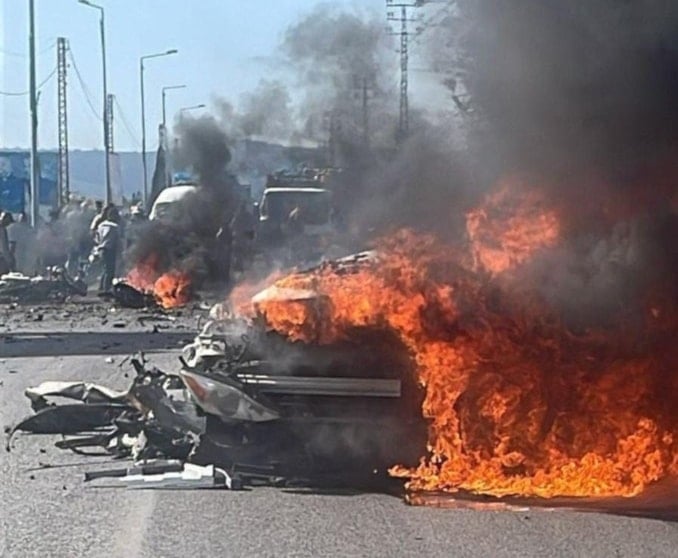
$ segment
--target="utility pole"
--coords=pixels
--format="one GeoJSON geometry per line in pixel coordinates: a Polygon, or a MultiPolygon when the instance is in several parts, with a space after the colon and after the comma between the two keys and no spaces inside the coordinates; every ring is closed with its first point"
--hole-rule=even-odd
{"type": "Polygon", "coordinates": [[[38,156],[38,128],[36,78],[35,22],[34,0],[29,0],[29,104],[31,120],[31,142],[30,165],[30,195],[31,199],[30,218],[31,225],[36,229],[38,225],[39,211],[40,175],[40,168],[38,156]]]}
{"type": "Polygon", "coordinates": [[[407,21],[407,10],[406,6],[401,6],[401,43],[400,50],[401,68],[399,119],[399,140],[403,141],[409,132],[408,86],[408,44],[407,21]]]}
{"type": "Polygon", "coordinates": [[[394,0],[386,0],[387,8],[400,8],[400,16],[396,16],[394,12],[387,12],[387,21],[400,22],[400,32],[391,32],[391,35],[400,35],[400,95],[399,118],[397,137],[397,142],[400,143],[405,140],[409,133],[409,111],[408,90],[409,34],[407,25],[408,21],[418,21],[408,17],[407,9],[420,7],[427,3],[426,0],[415,0],[414,2],[406,3],[394,2],[394,0]]]}
{"type": "Polygon", "coordinates": [[[366,149],[369,150],[370,143],[369,134],[369,109],[368,105],[369,95],[369,88],[367,76],[363,76],[362,81],[362,106],[363,128],[363,142],[366,149]]]}
{"type": "Polygon", "coordinates": [[[57,70],[58,104],[58,205],[66,204],[70,196],[69,177],[68,123],[67,125],[67,68],[66,57],[68,46],[67,38],[62,37],[57,38],[57,70]]]}
{"type": "Polygon", "coordinates": [[[374,76],[367,74],[355,74],[353,77],[353,87],[356,93],[353,98],[360,98],[362,110],[361,113],[362,143],[364,148],[368,150],[370,145],[369,130],[369,105],[370,93],[373,88],[374,76]]]}

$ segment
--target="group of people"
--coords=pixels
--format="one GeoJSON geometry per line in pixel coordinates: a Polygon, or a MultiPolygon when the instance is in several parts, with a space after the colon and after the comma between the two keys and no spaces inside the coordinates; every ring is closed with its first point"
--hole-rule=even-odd
{"type": "MultiPolygon", "coordinates": [[[[0,275],[12,272],[18,272],[28,276],[34,276],[50,266],[64,267],[71,276],[82,275],[91,264],[100,263],[102,271],[99,287],[102,293],[110,292],[117,265],[123,249],[123,236],[124,224],[119,210],[113,203],[106,206],[101,202],[73,198],[61,208],[50,211],[49,220],[34,228],[29,224],[25,213],[19,213],[16,217],[9,211],[0,211],[0,275]]],[[[145,220],[145,215],[138,205],[130,209],[128,225],[145,220]]],[[[129,234],[128,245],[133,237],[129,234]]],[[[130,227],[130,234],[134,227],[130,227]]]]}

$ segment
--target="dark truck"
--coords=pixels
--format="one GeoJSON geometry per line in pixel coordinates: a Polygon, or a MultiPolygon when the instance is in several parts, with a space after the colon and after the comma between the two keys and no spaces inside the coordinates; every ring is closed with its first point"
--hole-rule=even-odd
{"type": "Polygon", "coordinates": [[[329,245],[333,242],[336,231],[331,190],[324,188],[321,180],[312,178],[306,174],[297,175],[285,174],[270,175],[259,206],[259,218],[257,235],[260,249],[264,252],[275,253],[288,263],[296,264],[316,261],[320,259],[329,245]]]}

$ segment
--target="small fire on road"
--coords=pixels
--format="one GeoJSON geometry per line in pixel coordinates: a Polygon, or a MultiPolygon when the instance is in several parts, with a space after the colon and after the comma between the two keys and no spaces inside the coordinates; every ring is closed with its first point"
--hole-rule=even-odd
{"type": "Polygon", "coordinates": [[[258,298],[253,309],[268,327],[292,340],[323,344],[335,342],[360,327],[383,328],[395,333],[411,353],[425,396],[422,413],[429,422],[428,451],[417,468],[393,467],[390,474],[408,479],[407,488],[412,491],[468,491],[499,496],[635,496],[656,481],[678,475],[678,382],[675,371],[678,360],[676,305],[656,286],[642,296],[640,316],[625,320],[624,308],[604,325],[568,326],[559,306],[544,294],[539,273],[525,272],[533,260],[560,249],[566,241],[560,212],[537,190],[508,180],[466,216],[467,245],[448,245],[435,237],[404,229],[377,243],[378,258],[348,272],[329,265],[276,280],[275,292],[303,292],[303,298],[283,305],[277,296],[258,298]]]}
{"type": "Polygon", "coordinates": [[[160,305],[166,309],[182,306],[190,301],[192,297],[192,284],[190,276],[186,273],[176,270],[160,273],[157,267],[157,258],[151,257],[135,266],[128,274],[124,281],[141,292],[152,294],[160,305]]]}

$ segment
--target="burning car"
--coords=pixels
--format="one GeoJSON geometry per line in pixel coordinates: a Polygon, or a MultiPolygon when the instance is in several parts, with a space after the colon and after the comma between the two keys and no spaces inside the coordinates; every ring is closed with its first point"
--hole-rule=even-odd
{"type": "MultiPolygon", "coordinates": [[[[233,318],[209,323],[195,341],[183,350],[181,377],[196,403],[207,416],[206,450],[210,455],[219,454],[218,462],[230,466],[241,463],[271,466],[279,463],[283,470],[314,476],[320,471],[327,473],[384,471],[396,462],[415,464],[424,448],[425,426],[420,414],[421,392],[415,381],[409,356],[397,340],[383,332],[357,329],[354,338],[322,347],[290,342],[280,335],[265,328],[262,319],[246,320],[233,318]]],[[[323,305],[322,297],[312,292],[280,292],[268,289],[254,297],[253,304],[258,307],[262,302],[295,305],[323,305]]]]}

